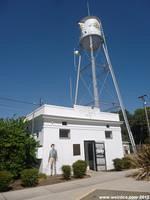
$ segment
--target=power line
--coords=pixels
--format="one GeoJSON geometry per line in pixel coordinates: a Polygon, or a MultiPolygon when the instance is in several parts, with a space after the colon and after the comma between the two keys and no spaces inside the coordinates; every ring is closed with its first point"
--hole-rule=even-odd
{"type": "Polygon", "coordinates": [[[40,103],[37,103],[25,101],[11,98],[4,97],[0,97],[0,100],[2,100],[14,102],[18,103],[31,105],[40,106],[41,104],[41,100],[40,98],[40,103]]]}
{"type": "Polygon", "coordinates": [[[6,108],[9,109],[19,111],[25,111],[25,109],[19,108],[14,107],[9,105],[3,104],[0,103],[0,107],[4,108],[5,110],[6,108]]]}

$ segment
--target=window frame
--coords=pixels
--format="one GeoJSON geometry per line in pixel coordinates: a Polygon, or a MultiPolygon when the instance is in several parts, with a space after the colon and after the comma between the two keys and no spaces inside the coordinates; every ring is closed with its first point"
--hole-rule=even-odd
{"type": "Polygon", "coordinates": [[[105,130],[105,139],[113,139],[113,132],[110,130],[105,130]],[[106,134],[108,134],[109,132],[110,136],[111,137],[107,137],[106,134]]]}
{"type": "Polygon", "coordinates": [[[59,139],[70,139],[71,138],[70,135],[70,131],[71,133],[70,129],[60,128],[59,131],[59,139]],[[68,136],[69,137],[62,137],[61,135],[61,131],[69,131],[67,132],[68,136]]]}
{"type": "Polygon", "coordinates": [[[73,156],[81,156],[81,145],[79,144],[73,144],[73,156]],[[78,147],[77,151],[75,148],[76,147],[77,148],[78,147]]]}

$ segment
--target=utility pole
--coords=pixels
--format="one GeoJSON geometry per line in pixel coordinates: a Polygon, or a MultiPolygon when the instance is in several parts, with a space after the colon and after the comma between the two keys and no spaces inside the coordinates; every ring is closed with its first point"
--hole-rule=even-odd
{"type": "Polygon", "coordinates": [[[145,97],[147,97],[146,93],[145,95],[144,95],[137,97],[143,101],[143,105],[145,112],[146,119],[147,123],[148,133],[149,139],[150,137],[150,125],[148,116],[147,107],[147,105],[146,107],[147,103],[145,97]]]}

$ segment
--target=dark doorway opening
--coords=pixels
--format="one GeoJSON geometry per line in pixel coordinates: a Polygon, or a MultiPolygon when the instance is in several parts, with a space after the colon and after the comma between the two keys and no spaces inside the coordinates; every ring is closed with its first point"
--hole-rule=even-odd
{"type": "Polygon", "coordinates": [[[86,161],[88,165],[91,170],[97,170],[96,159],[95,143],[95,142],[96,141],[84,141],[85,158],[86,161]]]}

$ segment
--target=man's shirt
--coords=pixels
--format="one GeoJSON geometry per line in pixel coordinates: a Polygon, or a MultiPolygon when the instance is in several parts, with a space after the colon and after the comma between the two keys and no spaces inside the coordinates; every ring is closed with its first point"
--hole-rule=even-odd
{"type": "Polygon", "coordinates": [[[57,151],[55,149],[51,149],[49,153],[49,158],[52,158],[57,159],[57,151]]]}

